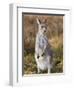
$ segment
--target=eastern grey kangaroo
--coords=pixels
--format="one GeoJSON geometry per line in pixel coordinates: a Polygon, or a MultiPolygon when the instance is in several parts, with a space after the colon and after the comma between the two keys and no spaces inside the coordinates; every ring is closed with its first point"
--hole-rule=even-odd
{"type": "Polygon", "coordinates": [[[35,58],[37,65],[38,73],[40,73],[40,70],[45,71],[43,70],[48,70],[48,73],[50,73],[50,69],[52,68],[53,64],[52,62],[51,64],[51,61],[53,54],[50,48],[50,45],[47,38],[45,34],[47,31],[47,27],[46,23],[43,22],[43,24],[38,18],[36,19],[38,26],[38,31],[36,35],[35,49],[35,58]]]}

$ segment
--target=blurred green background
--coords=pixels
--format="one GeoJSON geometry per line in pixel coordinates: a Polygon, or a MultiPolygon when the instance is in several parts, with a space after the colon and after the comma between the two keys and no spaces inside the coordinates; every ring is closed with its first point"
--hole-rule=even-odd
{"type": "MultiPolygon", "coordinates": [[[[53,51],[53,60],[56,64],[57,61],[59,61],[61,62],[56,65],[55,64],[51,70],[51,73],[62,73],[63,71],[63,17],[65,16],[57,15],[29,15],[23,14],[23,19],[22,17],[23,21],[24,37],[24,74],[37,74],[37,67],[34,55],[35,53],[35,48],[36,34],[38,30],[38,28],[36,20],[37,16],[41,21],[42,23],[46,18],[47,22],[47,27],[48,25],[47,30],[47,31],[46,35],[51,46],[51,48],[53,51]]],[[[47,73],[47,71],[42,72],[41,70],[41,74],[43,73],[47,73]]]]}

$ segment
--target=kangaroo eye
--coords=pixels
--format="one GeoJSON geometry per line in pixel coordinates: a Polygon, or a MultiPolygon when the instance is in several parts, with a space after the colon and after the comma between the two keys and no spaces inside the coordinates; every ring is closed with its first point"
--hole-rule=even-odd
{"type": "Polygon", "coordinates": [[[44,26],[41,26],[41,28],[44,28],[44,26]]]}
{"type": "Polygon", "coordinates": [[[47,27],[45,26],[41,26],[42,30],[43,28],[47,29],[47,27]]]}

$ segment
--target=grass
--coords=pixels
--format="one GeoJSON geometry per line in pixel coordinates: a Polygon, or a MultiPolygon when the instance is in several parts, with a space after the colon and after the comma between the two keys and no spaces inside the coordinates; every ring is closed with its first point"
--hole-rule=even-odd
{"type": "Polygon", "coordinates": [[[25,62],[24,67],[24,73],[27,74],[33,74],[37,73],[37,68],[34,56],[34,53],[27,53],[24,58],[24,64],[25,62]]]}

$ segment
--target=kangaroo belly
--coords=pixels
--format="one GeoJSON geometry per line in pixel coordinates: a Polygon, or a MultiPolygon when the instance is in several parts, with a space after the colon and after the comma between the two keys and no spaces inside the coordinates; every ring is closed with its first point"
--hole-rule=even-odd
{"type": "Polygon", "coordinates": [[[38,59],[36,58],[37,65],[41,70],[45,70],[49,67],[50,63],[49,64],[50,60],[49,56],[42,56],[44,57],[40,56],[38,59]]]}
{"type": "Polygon", "coordinates": [[[38,63],[38,67],[42,70],[46,70],[48,67],[48,63],[44,61],[39,61],[38,63]]]}

